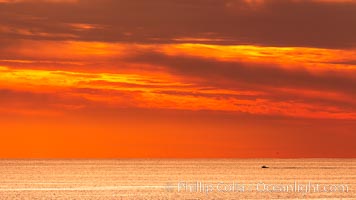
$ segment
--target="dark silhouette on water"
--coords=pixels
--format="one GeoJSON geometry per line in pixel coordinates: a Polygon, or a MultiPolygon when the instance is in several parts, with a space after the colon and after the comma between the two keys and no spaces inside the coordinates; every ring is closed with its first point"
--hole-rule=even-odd
{"type": "Polygon", "coordinates": [[[264,166],[261,166],[261,168],[270,168],[266,165],[262,165],[264,166]]]}

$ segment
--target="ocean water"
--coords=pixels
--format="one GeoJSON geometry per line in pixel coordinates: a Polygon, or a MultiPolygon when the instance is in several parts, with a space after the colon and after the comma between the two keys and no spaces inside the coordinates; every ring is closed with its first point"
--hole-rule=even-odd
{"type": "Polygon", "coordinates": [[[144,199],[184,199],[188,200],[199,199],[356,199],[356,159],[111,159],[107,160],[0,160],[0,199],[89,199],[133,199],[137,200],[144,199]],[[260,168],[265,164],[270,168],[260,168]]]}

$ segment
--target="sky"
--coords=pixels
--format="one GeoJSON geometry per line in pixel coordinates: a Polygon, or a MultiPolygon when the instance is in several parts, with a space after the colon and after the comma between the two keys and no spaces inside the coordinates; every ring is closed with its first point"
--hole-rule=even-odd
{"type": "Polygon", "coordinates": [[[356,13],[356,0],[124,0],[0,0],[0,158],[245,158],[356,157],[356,13]]]}

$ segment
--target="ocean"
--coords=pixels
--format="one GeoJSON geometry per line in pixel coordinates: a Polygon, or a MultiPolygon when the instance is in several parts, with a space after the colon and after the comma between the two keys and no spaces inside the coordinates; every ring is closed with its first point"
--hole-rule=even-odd
{"type": "Polygon", "coordinates": [[[104,160],[96,159],[80,159],[54,160],[0,160],[0,200],[27,199],[115,199],[155,200],[176,199],[196,200],[201,199],[343,199],[356,199],[356,159],[108,159],[104,160]]]}

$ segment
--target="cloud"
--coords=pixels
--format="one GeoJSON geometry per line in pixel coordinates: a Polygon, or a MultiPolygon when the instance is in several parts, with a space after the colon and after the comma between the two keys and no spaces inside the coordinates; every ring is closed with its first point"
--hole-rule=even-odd
{"type": "Polygon", "coordinates": [[[250,88],[256,87],[288,88],[311,89],[325,91],[331,91],[342,92],[351,95],[355,95],[356,78],[355,74],[342,71],[332,70],[327,70],[311,71],[304,68],[298,68],[286,69],[278,66],[277,64],[273,65],[253,63],[248,63],[236,61],[220,61],[208,59],[186,56],[171,56],[158,53],[149,53],[147,52],[131,58],[130,61],[147,63],[164,66],[174,74],[184,76],[200,78],[209,85],[223,87],[245,87],[250,88]]]}
{"type": "MultiPolygon", "coordinates": [[[[176,76],[170,75],[165,77],[134,74],[102,73],[92,73],[61,71],[43,70],[14,69],[2,67],[0,75],[0,88],[4,88],[0,93],[1,103],[6,106],[0,112],[17,111],[28,113],[38,112],[45,109],[57,113],[67,113],[71,110],[85,111],[89,107],[106,109],[110,107],[114,109],[129,108],[145,108],[198,111],[204,110],[246,113],[257,115],[280,116],[289,116],[307,118],[356,119],[355,111],[349,106],[340,106],[340,101],[355,105],[355,101],[341,100],[336,94],[335,98],[327,92],[307,96],[303,102],[297,99],[286,99],[287,93],[294,93],[290,91],[284,92],[284,97],[279,96],[282,92],[278,91],[279,87],[273,85],[266,88],[261,84],[243,83],[242,79],[235,82],[229,77],[221,77],[225,74],[212,75],[213,68],[206,71],[193,70],[193,72],[181,71],[176,76]],[[197,82],[192,81],[192,76],[205,79],[197,82]],[[323,102],[314,97],[319,94],[324,95],[323,102]],[[248,84],[253,85],[248,88],[240,87],[248,84]],[[315,99],[309,102],[308,99],[315,99]],[[201,77],[202,72],[205,76],[201,77]]],[[[310,92],[300,87],[299,93],[310,92]]]]}
{"type": "Polygon", "coordinates": [[[0,108],[0,113],[5,114],[27,116],[47,116],[51,117],[60,116],[69,110],[73,110],[80,109],[88,105],[88,101],[84,98],[76,96],[70,96],[63,94],[59,94],[55,92],[44,92],[24,90],[12,89],[6,89],[0,88],[0,101],[1,105],[7,105],[0,108]]]}
{"type": "Polygon", "coordinates": [[[14,3],[0,3],[0,25],[8,31],[0,31],[1,37],[18,38],[60,40],[70,40],[120,42],[155,43],[180,43],[185,37],[205,43],[224,44],[256,44],[270,46],[300,46],[338,48],[351,48],[356,46],[356,28],[352,25],[356,18],[356,1],[310,1],[280,0],[258,1],[234,0],[210,0],[206,1],[198,0],[194,1],[174,0],[170,1],[160,0],[147,1],[143,0],[125,0],[121,1],[109,0],[80,0],[74,4],[68,4],[68,1],[56,1],[56,3],[45,1],[18,1],[14,3]]]}
{"type": "Polygon", "coordinates": [[[341,64],[333,64],[337,61],[351,63],[355,56],[352,50],[335,50],[312,48],[288,48],[250,46],[185,44],[177,45],[141,45],[125,43],[32,41],[22,40],[18,43],[4,39],[6,45],[2,46],[0,63],[8,67],[0,67],[0,86],[7,88],[40,91],[54,91],[84,98],[98,106],[153,108],[192,110],[213,110],[252,113],[258,115],[277,115],[314,118],[324,118],[351,119],[355,118],[355,75],[353,66],[341,64]],[[68,94],[68,90],[74,91],[68,94]]]}

